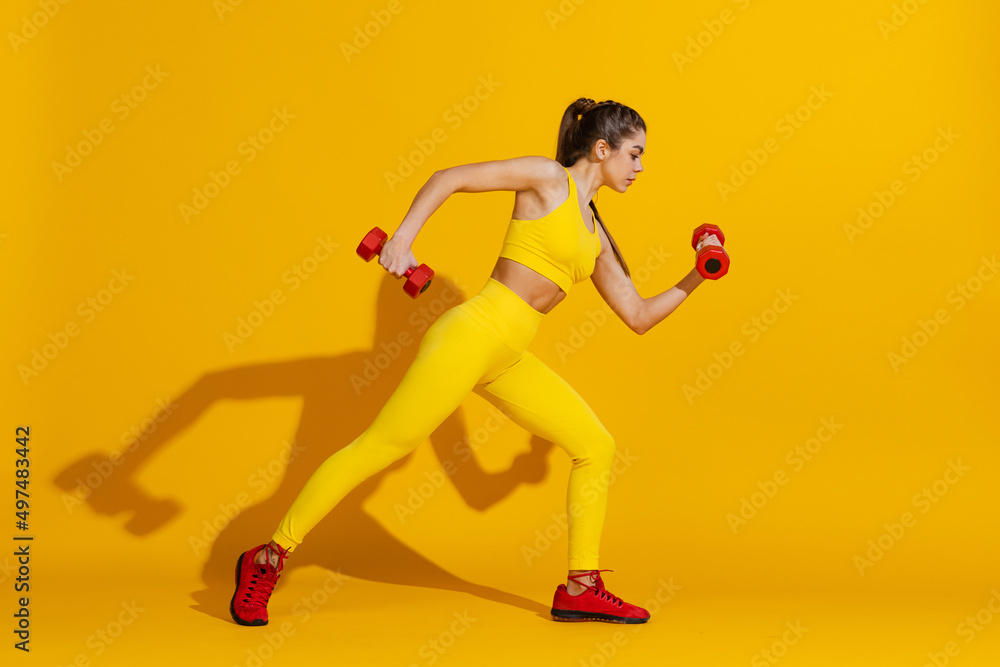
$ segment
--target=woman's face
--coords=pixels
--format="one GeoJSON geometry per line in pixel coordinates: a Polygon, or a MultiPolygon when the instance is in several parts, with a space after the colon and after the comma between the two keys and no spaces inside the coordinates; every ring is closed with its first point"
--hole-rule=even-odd
{"type": "Polygon", "coordinates": [[[624,193],[636,178],[639,172],[643,171],[642,162],[642,155],[645,149],[646,136],[644,131],[641,130],[624,138],[619,148],[610,152],[603,162],[604,184],[616,191],[624,193]]]}

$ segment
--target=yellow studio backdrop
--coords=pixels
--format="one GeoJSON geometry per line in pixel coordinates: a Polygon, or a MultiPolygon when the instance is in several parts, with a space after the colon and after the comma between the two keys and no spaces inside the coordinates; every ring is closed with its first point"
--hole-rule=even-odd
{"type": "Polygon", "coordinates": [[[148,3],[15,0],[0,8],[5,123],[0,260],[4,286],[4,545],[0,562],[4,665],[285,664],[488,665],[993,665],[1000,656],[1000,520],[996,515],[998,325],[998,6],[995,2],[923,0],[806,3],[780,0],[615,3],[604,1],[267,3],[230,0],[148,3]],[[430,290],[414,301],[377,264],[360,261],[353,248],[373,225],[394,232],[418,189],[437,168],[530,154],[553,156],[561,112],[578,96],[620,101],[640,111],[648,125],[645,171],[625,197],[602,190],[597,202],[645,297],[667,290],[694,266],[689,235],[701,222],[721,225],[733,266],[723,280],[705,282],[664,322],[639,338],[613,315],[590,284],[581,284],[547,317],[529,349],[571,383],[614,435],[619,452],[600,552],[609,590],[652,611],[645,626],[550,622],[551,591],[565,577],[567,456],[469,397],[426,443],[355,490],[311,532],[277,584],[266,628],[237,627],[227,610],[238,553],[266,540],[313,469],[365,429],[396,386],[433,318],[478,291],[493,267],[513,204],[513,193],[455,194],[431,217],[413,249],[438,274],[430,290]],[[27,528],[18,528],[16,482],[29,469],[27,528]],[[17,427],[30,427],[26,465],[18,465],[17,427]]]}

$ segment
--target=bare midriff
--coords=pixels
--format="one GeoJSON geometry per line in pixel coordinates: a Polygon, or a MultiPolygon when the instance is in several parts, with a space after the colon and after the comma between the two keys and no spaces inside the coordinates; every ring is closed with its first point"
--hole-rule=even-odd
{"type": "Polygon", "coordinates": [[[511,259],[500,257],[497,262],[490,276],[507,287],[520,297],[534,309],[544,314],[552,310],[566,295],[558,285],[530,268],[511,259]]]}

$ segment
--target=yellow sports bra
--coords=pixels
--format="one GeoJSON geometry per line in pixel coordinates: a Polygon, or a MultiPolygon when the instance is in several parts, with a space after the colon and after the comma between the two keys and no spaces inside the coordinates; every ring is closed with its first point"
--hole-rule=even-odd
{"type": "Polygon", "coordinates": [[[546,216],[533,220],[511,219],[504,240],[499,256],[513,260],[532,269],[557,284],[567,294],[572,284],[581,282],[593,274],[596,258],[600,251],[600,242],[596,220],[594,220],[594,232],[589,232],[580,213],[574,178],[564,166],[569,182],[569,195],[566,200],[546,216]]]}

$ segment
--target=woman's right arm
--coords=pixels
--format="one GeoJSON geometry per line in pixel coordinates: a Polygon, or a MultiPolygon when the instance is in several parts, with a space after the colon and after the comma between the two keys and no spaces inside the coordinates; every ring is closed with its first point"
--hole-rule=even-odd
{"type": "Polygon", "coordinates": [[[518,191],[544,189],[565,176],[562,166],[553,159],[541,156],[527,156],[515,158],[459,165],[434,172],[417,193],[410,207],[393,236],[386,242],[379,256],[379,262],[388,272],[397,277],[404,275],[406,270],[417,263],[411,249],[416,236],[430,216],[455,192],[481,192],[507,190],[518,191]]]}

